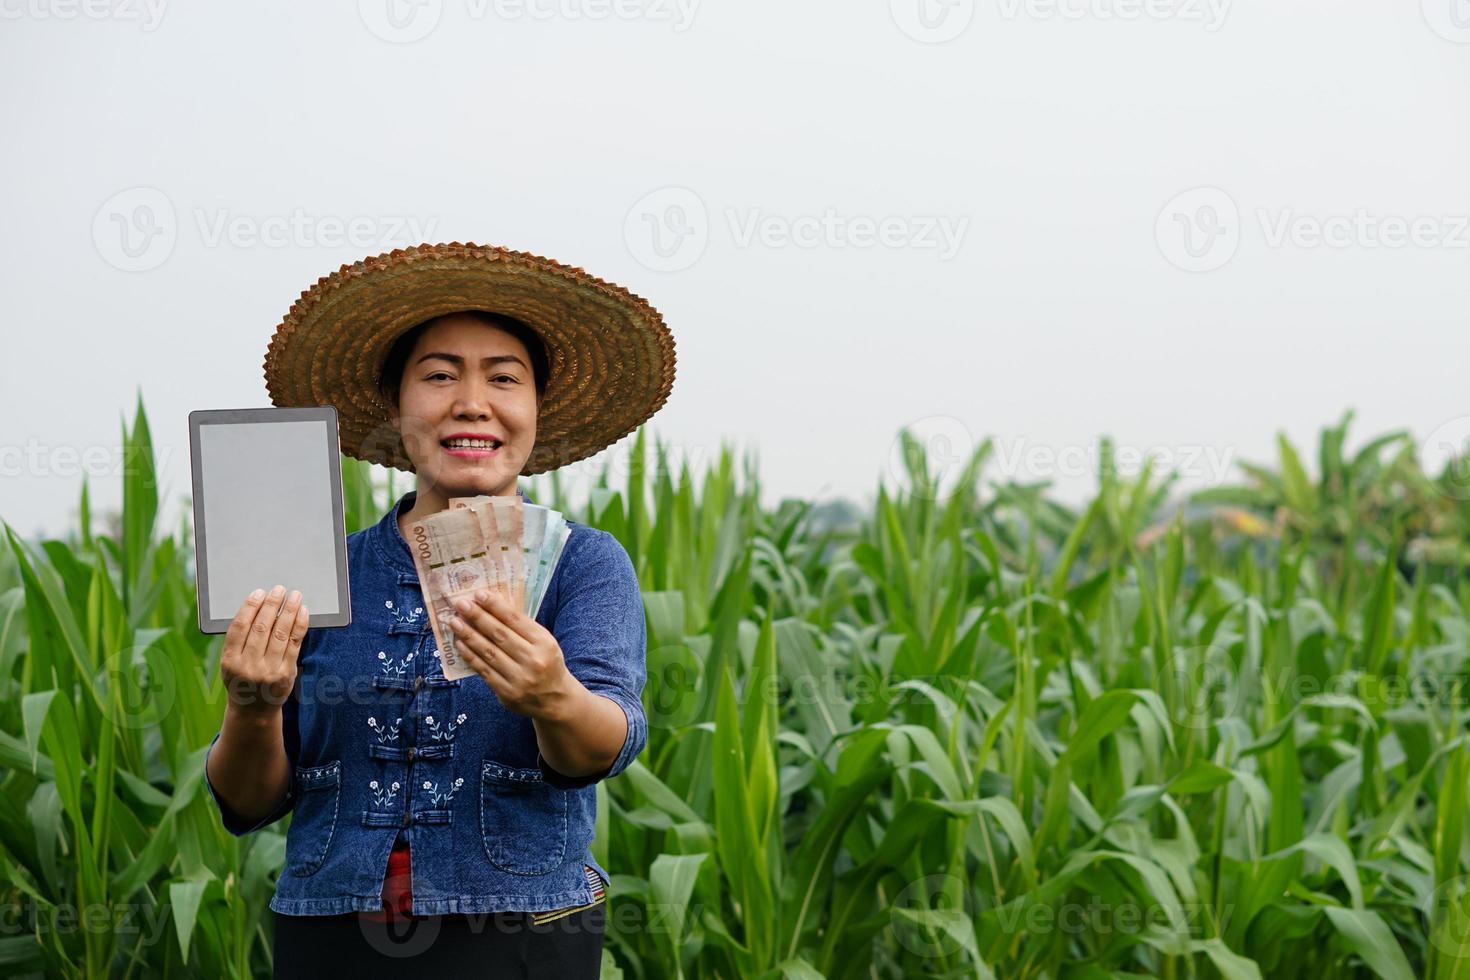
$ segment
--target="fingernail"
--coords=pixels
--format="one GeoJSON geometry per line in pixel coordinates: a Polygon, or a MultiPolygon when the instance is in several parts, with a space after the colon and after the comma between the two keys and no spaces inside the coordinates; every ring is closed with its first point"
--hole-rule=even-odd
{"type": "Polygon", "coordinates": [[[249,598],[253,600],[259,600],[263,598],[265,594],[264,589],[257,588],[251,593],[249,598]]]}
{"type": "Polygon", "coordinates": [[[293,590],[288,597],[288,602],[295,603],[299,601],[301,597],[301,594],[299,590],[293,590]]]}
{"type": "Polygon", "coordinates": [[[476,593],[476,597],[481,601],[488,601],[490,598],[490,592],[482,590],[476,593]]]}
{"type": "Polygon", "coordinates": [[[272,589],[270,594],[272,598],[279,598],[284,592],[284,587],[280,585],[277,585],[272,589]]]}

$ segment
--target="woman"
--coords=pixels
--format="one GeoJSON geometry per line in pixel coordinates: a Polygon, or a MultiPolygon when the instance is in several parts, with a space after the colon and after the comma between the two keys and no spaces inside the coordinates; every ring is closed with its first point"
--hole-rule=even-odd
{"type": "Polygon", "coordinates": [[[636,575],[626,552],[613,536],[576,522],[534,617],[485,592],[460,606],[450,627],[475,676],[453,681],[444,677],[405,532],[413,520],[446,509],[451,496],[517,495],[516,479],[592,455],[634,429],[662,406],[673,383],[673,341],[659,315],[640,298],[576,269],[523,253],[458,243],[399,250],[344,267],[303,293],[275,333],[264,364],[268,389],[275,405],[335,404],[343,453],[415,472],[417,485],[373,526],[347,537],[353,620],[348,628],[308,630],[309,612],[299,593],[281,586],[248,596],[227,632],[219,668],[229,696],[224,721],[206,757],[206,781],[228,832],[241,836],[293,813],[275,896],[275,968],[277,977],[427,967],[445,975],[596,977],[601,961],[607,872],[592,856],[597,782],[625,770],[644,745],[645,626],[636,575]]]}

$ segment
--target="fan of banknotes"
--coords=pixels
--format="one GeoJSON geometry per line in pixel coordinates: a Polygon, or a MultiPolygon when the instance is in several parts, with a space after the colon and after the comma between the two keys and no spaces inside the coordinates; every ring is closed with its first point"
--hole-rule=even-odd
{"type": "Polygon", "coordinates": [[[453,601],[462,595],[483,589],[493,590],[530,616],[536,615],[571,530],[561,512],[524,502],[520,495],[449,498],[449,509],[415,522],[409,527],[409,543],[425,598],[445,677],[453,680],[474,674],[456,648],[456,637],[446,622],[454,614],[453,601]]]}

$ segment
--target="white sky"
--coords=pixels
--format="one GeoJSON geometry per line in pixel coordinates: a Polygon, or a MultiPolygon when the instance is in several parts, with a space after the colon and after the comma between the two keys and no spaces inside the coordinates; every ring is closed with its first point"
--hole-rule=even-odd
{"type": "Polygon", "coordinates": [[[1470,436],[1466,383],[1470,301],[1470,1],[1337,3],[1285,0],[878,0],[797,4],[764,0],[376,0],[234,5],[103,0],[0,0],[4,212],[0,248],[5,340],[0,362],[0,515],[25,534],[70,526],[85,464],[101,507],[119,503],[119,421],[143,392],[171,500],[188,489],[187,412],[268,405],[260,367],[272,330],[300,291],[344,262],[422,240],[497,243],[574,263],[646,297],[665,314],[678,342],[678,380],[651,429],[698,463],[727,441],[757,451],[767,496],[872,498],[900,426],[915,425],[956,445],[993,435],[1022,479],[1054,475],[1063,500],[1086,495],[1095,440],[1106,433],[1135,450],[1172,454],[1196,487],[1221,481],[1231,460],[1273,461],[1275,432],[1285,430],[1314,465],[1317,430],[1356,408],[1349,448],[1390,429],[1470,436]]]}

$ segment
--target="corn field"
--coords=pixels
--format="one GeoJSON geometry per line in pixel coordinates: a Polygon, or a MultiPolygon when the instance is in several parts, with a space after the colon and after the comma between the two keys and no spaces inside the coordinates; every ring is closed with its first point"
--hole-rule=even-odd
{"type": "MultiPolygon", "coordinates": [[[[1245,481],[1179,498],[1172,473],[1123,477],[1105,451],[1095,497],[1076,510],[1047,498],[1044,486],[986,480],[986,441],[943,488],[908,434],[904,485],[880,488],[870,514],[794,500],[762,510],[755,466],[725,450],[705,472],[671,471],[668,448],[636,433],[626,482],[603,475],[585,505],[574,509],[555,473],[525,482],[532,498],[618,536],[639,573],[649,625],[648,748],[624,774],[600,784],[596,855],[612,873],[603,975],[632,978],[1347,978],[1470,980],[1470,753],[1464,709],[1470,632],[1470,460],[1425,474],[1408,433],[1388,433],[1347,452],[1349,414],[1321,433],[1315,478],[1284,436],[1275,461],[1244,466],[1245,481]]],[[[7,524],[0,566],[0,974],[68,977],[269,976],[270,896],[283,862],[286,820],[239,840],[226,833],[202,783],[203,755],[223,716],[218,637],[197,632],[190,527],[162,528],[149,427],[141,404],[124,434],[121,516],[97,527],[84,485],[77,528],[64,540],[25,541],[7,524]]],[[[377,485],[367,464],[343,458],[348,532],[373,524],[408,486],[377,485]]]]}

